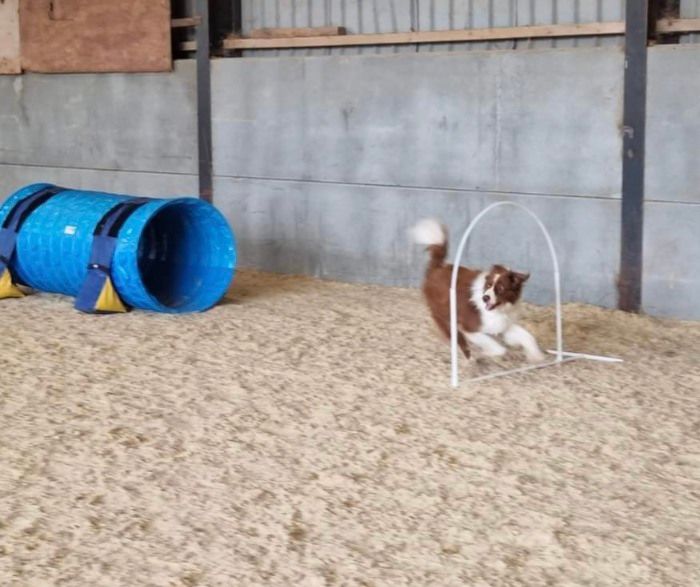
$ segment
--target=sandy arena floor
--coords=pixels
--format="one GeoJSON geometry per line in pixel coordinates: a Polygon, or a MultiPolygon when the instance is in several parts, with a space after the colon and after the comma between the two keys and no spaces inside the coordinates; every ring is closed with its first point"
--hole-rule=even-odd
{"type": "MultiPolygon", "coordinates": [[[[206,314],[175,317],[135,312],[126,316],[92,317],[75,313],[68,298],[44,295],[0,303],[0,587],[81,586],[297,586],[700,585],[700,323],[671,322],[572,305],[565,309],[565,338],[569,349],[623,356],[624,366],[582,362],[453,390],[449,386],[449,349],[434,333],[416,290],[355,286],[248,273],[239,275],[229,301],[206,314]]],[[[544,344],[552,343],[552,311],[530,307],[527,320],[544,344]]],[[[488,364],[462,366],[464,375],[494,368],[488,364]]],[[[504,364],[519,365],[518,355],[504,364]]]]}

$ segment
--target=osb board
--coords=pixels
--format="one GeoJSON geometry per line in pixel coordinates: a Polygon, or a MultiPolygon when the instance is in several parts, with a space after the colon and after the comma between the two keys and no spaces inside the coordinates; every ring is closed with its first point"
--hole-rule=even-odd
{"type": "Polygon", "coordinates": [[[19,19],[18,6],[19,0],[0,0],[0,74],[16,74],[21,72],[20,53],[19,19]]]}
{"type": "Polygon", "coordinates": [[[21,62],[24,70],[39,72],[141,72],[168,71],[172,68],[169,0],[22,0],[20,4],[21,62]]]}

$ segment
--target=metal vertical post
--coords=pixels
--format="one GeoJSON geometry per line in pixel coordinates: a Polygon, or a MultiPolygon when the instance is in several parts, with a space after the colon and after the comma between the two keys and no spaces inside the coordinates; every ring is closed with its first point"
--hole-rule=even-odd
{"type": "Polygon", "coordinates": [[[210,40],[210,23],[209,0],[197,0],[196,5],[198,14],[200,20],[196,28],[196,79],[197,103],[198,154],[199,198],[211,203],[213,199],[212,129],[211,87],[210,40]]]}
{"type": "Polygon", "coordinates": [[[646,98],[647,82],[647,45],[649,29],[649,0],[626,0],[625,66],[624,81],[624,105],[623,124],[621,252],[619,282],[619,308],[626,311],[637,312],[641,309],[642,289],[645,146],[646,98]]]}

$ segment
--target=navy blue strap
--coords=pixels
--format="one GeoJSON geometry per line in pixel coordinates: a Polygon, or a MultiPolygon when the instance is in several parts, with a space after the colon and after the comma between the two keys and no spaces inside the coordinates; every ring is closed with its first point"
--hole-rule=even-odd
{"type": "Polygon", "coordinates": [[[112,237],[118,236],[119,231],[131,214],[139,207],[149,200],[146,198],[132,198],[132,199],[122,202],[113,208],[109,210],[97,225],[93,234],[96,235],[108,235],[112,237]]]}
{"type": "Polygon", "coordinates": [[[133,198],[113,206],[98,223],[93,233],[93,240],[86,278],[76,299],[75,307],[80,311],[94,313],[98,299],[107,279],[111,277],[111,269],[113,257],[117,246],[120,229],[132,214],[141,206],[149,200],[145,198],[133,198]]]}
{"type": "Polygon", "coordinates": [[[111,267],[112,258],[116,248],[119,231],[129,217],[141,206],[148,200],[144,198],[133,198],[117,205],[109,210],[103,217],[97,225],[94,232],[92,249],[89,264],[89,268],[99,268],[108,273],[111,267]]]}
{"type": "Polygon", "coordinates": [[[58,193],[65,191],[65,189],[57,186],[49,186],[39,190],[36,192],[25,197],[15,204],[5,218],[0,229],[0,271],[9,268],[10,263],[14,253],[18,234],[22,226],[34,211],[58,193]]]}

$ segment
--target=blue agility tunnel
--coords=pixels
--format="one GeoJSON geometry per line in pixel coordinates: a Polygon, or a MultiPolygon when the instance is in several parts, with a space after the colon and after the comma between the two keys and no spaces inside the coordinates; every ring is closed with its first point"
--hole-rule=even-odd
{"type": "Polygon", "coordinates": [[[233,278],[236,261],[235,238],[226,220],[212,205],[193,198],[165,199],[145,199],[105,193],[67,189],[47,184],[34,184],[17,191],[0,206],[0,282],[5,284],[5,298],[22,296],[19,285],[43,291],[77,296],[76,307],[81,310],[99,312],[123,311],[128,307],[167,313],[199,312],[211,308],[224,296],[233,278]]]}

